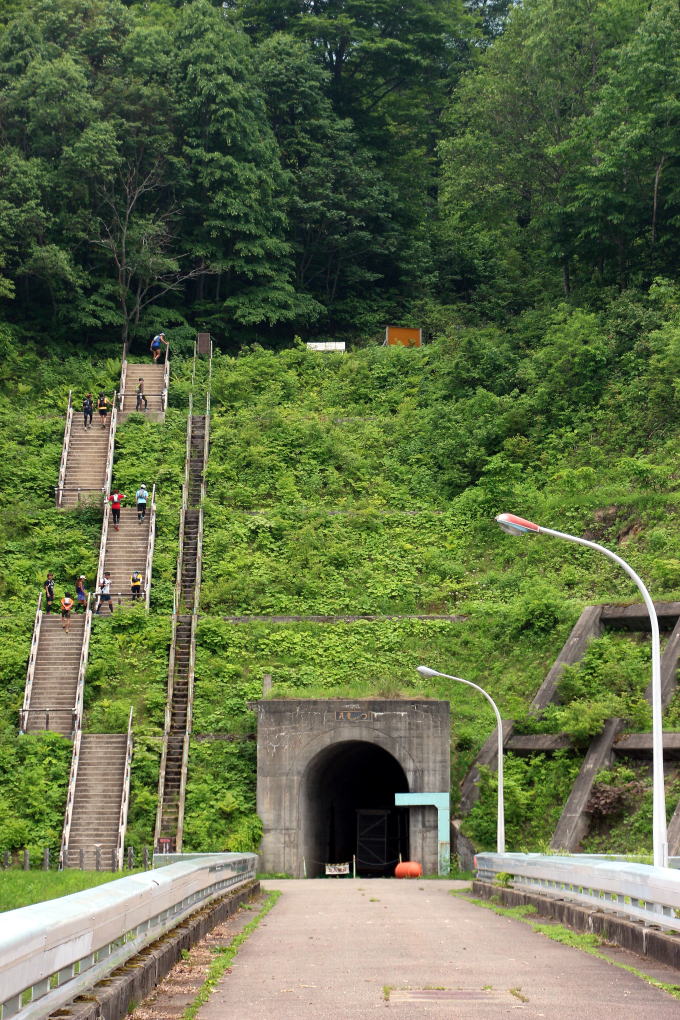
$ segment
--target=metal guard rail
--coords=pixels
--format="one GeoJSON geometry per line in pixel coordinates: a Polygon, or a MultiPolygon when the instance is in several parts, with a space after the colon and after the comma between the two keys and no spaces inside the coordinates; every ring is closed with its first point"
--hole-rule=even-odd
{"type": "Polygon", "coordinates": [[[20,731],[24,732],[25,728],[24,723],[28,721],[28,715],[30,704],[34,674],[42,620],[43,615],[42,610],[42,600],[43,592],[40,592],[38,598],[28,665],[23,705],[23,709],[21,713],[21,722],[20,731]]]}
{"type": "Polygon", "coordinates": [[[620,861],[604,860],[588,857],[529,854],[510,854],[480,853],[475,858],[477,878],[491,882],[498,874],[510,875],[512,888],[541,894],[575,902],[598,910],[614,912],[634,921],[665,929],[680,929],[680,872],[673,869],[620,861]]]}
{"type": "Polygon", "coordinates": [[[122,871],[124,860],[124,842],[126,830],[129,804],[133,742],[132,730],[133,708],[131,707],[129,713],[126,748],[126,753],[121,804],[119,819],[118,838],[116,852],[116,864],[118,869],[122,871]]]}
{"type": "Polygon", "coordinates": [[[72,396],[72,390],[69,390],[68,402],[62,452],[58,479],[58,483],[55,494],[57,507],[61,507],[63,495],[69,446],[73,415],[72,396]]]}
{"type": "MultiPolygon", "coordinates": [[[[98,588],[104,574],[106,555],[106,550],[110,513],[110,503],[107,501],[104,506],[98,563],[95,588],[98,588]]],[[[105,501],[108,494],[108,489],[105,493],[105,501]]],[[[98,599],[97,605],[100,603],[98,599]]]]}
{"type": "Polygon", "coordinates": [[[167,409],[169,384],[169,348],[166,346],[164,366],[163,385],[163,390],[161,396],[161,408],[164,413],[167,409]]]}
{"type": "Polygon", "coordinates": [[[86,891],[6,912],[0,935],[0,1012],[3,1020],[41,1020],[87,990],[182,921],[201,906],[222,895],[229,889],[255,879],[256,854],[224,853],[198,856],[151,871],[126,877],[86,891]]]}

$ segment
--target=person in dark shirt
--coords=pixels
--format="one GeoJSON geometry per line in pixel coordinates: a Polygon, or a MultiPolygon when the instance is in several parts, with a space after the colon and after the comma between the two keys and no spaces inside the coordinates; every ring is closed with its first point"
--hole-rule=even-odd
{"type": "Polygon", "coordinates": [[[86,429],[91,428],[93,416],[93,401],[92,394],[88,393],[83,399],[82,405],[84,418],[84,428],[86,429]]]}
{"type": "Polygon", "coordinates": [[[48,615],[52,610],[55,599],[55,583],[53,573],[48,572],[47,577],[43,584],[45,595],[45,610],[48,615]]]}

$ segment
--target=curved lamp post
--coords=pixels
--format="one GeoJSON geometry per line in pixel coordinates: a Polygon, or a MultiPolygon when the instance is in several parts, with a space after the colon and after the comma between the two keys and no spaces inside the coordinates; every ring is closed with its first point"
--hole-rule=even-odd
{"type": "Polygon", "coordinates": [[[641,579],[626,561],[605,547],[585,539],[541,526],[510,513],[503,513],[494,518],[502,529],[511,535],[530,534],[546,534],[597,550],[621,566],[636,584],[642,596],[650,618],[652,642],[652,731],[653,753],[653,856],[655,867],[668,867],[668,855],[665,800],[663,764],[663,740],[659,625],[654,605],[647,589],[641,579]]]}
{"type": "Polygon", "coordinates": [[[498,771],[497,834],[497,853],[505,853],[504,793],[503,752],[503,732],[501,716],[493,699],[483,688],[465,679],[440,672],[421,665],[416,668],[422,677],[439,677],[459,682],[475,689],[484,695],[494,711],[497,723],[498,745],[498,771]]]}

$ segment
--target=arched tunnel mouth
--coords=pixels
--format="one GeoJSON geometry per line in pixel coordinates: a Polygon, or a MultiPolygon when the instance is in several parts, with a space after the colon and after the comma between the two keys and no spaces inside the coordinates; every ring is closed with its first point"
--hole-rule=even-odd
{"type": "Polygon", "coordinates": [[[325,748],[308,764],[301,790],[301,812],[306,874],[309,878],[325,875],[325,864],[352,863],[355,857],[357,875],[378,877],[391,876],[398,860],[409,860],[409,821],[408,808],[395,808],[395,792],[410,792],[404,769],[393,756],[378,745],[363,741],[343,741],[325,748]]]}

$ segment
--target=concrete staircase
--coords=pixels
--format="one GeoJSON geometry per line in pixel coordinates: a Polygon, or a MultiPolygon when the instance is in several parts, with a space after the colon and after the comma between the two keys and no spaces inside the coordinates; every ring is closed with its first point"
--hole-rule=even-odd
{"type": "Polygon", "coordinates": [[[125,392],[120,395],[121,401],[119,415],[119,420],[126,420],[130,413],[136,413],[136,393],[140,376],[144,379],[144,386],[148,404],[148,409],[145,413],[154,421],[163,420],[164,414],[162,403],[162,395],[165,368],[164,364],[140,363],[127,362],[127,367],[125,385],[125,392]]]}
{"type": "Polygon", "coordinates": [[[110,413],[107,417],[105,429],[101,427],[99,415],[95,407],[92,426],[86,430],[83,425],[82,413],[74,412],[67,457],[63,496],[61,506],[72,507],[84,499],[96,498],[101,503],[106,482],[106,464],[111,418],[110,413]]]}
{"type": "Polygon", "coordinates": [[[76,615],[72,613],[70,633],[66,633],[62,628],[61,616],[54,614],[45,614],[42,619],[35,666],[27,717],[23,728],[30,733],[47,729],[70,737],[73,727],[73,713],[75,706],[79,665],[85,632],[85,615],[76,615]]]}
{"type": "Polygon", "coordinates": [[[97,846],[100,850],[100,862],[102,869],[111,869],[112,853],[116,851],[123,791],[127,746],[127,734],[82,734],[68,844],[64,858],[64,866],[78,868],[83,864],[86,869],[91,870],[97,866],[97,846]]]}
{"type": "MultiPolygon", "coordinates": [[[[131,600],[130,585],[130,576],[135,569],[142,573],[142,600],[147,581],[145,574],[149,536],[150,514],[150,503],[148,504],[146,516],[142,523],[138,523],[137,512],[134,503],[134,492],[127,494],[132,506],[121,508],[120,530],[116,531],[110,517],[108,528],[105,553],[104,569],[111,573],[111,585],[112,601],[114,605],[131,600]]],[[[101,612],[108,615],[108,609],[103,607],[101,612]]]]}

